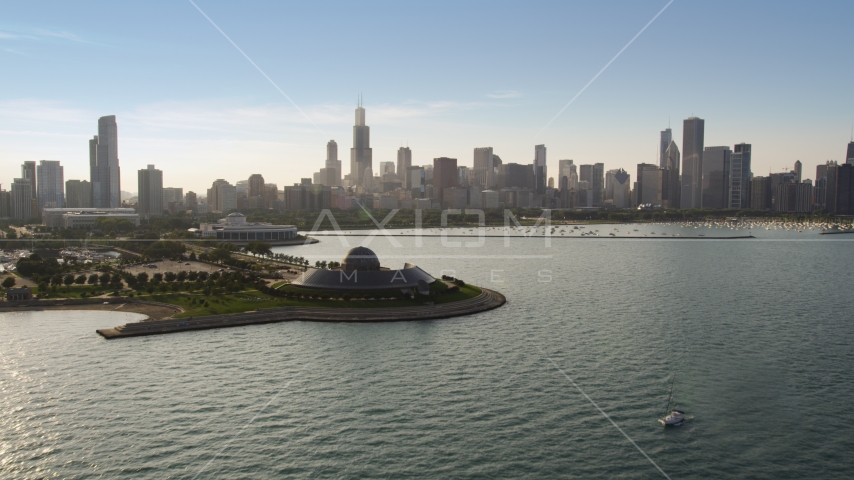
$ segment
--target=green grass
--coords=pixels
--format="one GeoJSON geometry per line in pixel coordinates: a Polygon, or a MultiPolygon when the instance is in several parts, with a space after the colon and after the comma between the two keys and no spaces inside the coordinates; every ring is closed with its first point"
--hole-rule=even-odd
{"type": "MultiPolygon", "coordinates": [[[[182,307],[185,311],[180,314],[175,315],[175,318],[184,318],[197,316],[239,313],[265,308],[273,308],[291,306],[337,308],[381,308],[414,306],[421,305],[429,301],[426,297],[418,296],[413,300],[356,300],[346,301],[338,299],[333,300],[311,299],[289,299],[270,296],[257,291],[245,291],[237,293],[206,297],[200,293],[175,293],[147,295],[142,295],[138,299],[172,304],[182,307]],[[208,307],[204,306],[204,301],[208,301],[208,307]]],[[[449,303],[475,297],[481,293],[481,288],[467,284],[456,293],[435,296],[433,300],[435,304],[449,303]]],[[[281,288],[300,288],[298,287],[286,286],[281,288]]]]}
{"type": "Polygon", "coordinates": [[[112,293],[114,290],[107,287],[85,285],[74,285],[67,287],[63,285],[57,287],[55,293],[50,286],[43,292],[39,291],[38,286],[30,287],[33,295],[44,293],[48,294],[47,299],[78,298],[83,298],[102,295],[106,293],[112,293]],[[81,296],[85,293],[86,297],[81,296]]]}

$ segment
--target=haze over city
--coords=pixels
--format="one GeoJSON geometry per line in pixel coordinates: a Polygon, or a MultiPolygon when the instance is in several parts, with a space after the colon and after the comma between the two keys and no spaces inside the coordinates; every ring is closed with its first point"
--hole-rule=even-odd
{"type": "Polygon", "coordinates": [[[491,146],[505,163],[531,163],[536,143],[548,146],[550,177],[560,159],[573,159],[576,164],[604,163],[607,169],[624,168],[632,174],[638,163],[658,163],[660,131],[670,126],[681,140],[681,120],[695,115],[705,119],[705,145],[753,144],[752,172],[760,176],[789,169],[800,159],[806,179],[826,160],[845,161],[845,144],[851,139],[852,109],[849,26],[854,7],[850,2],[801,3],[679,2],[658,1],[566,3],[432,3],[428,6],[396,3],[250,4],[198,1],[198,5],[304,113],[293,106],[190,2],[79,5],[70,3],[6,5],[0,28],[0,52],[4,66],[0,99],[0,184],[9,185],[23,161],[61,160],[67,178],[89,178],[88,143],[101,116],[117,115],[123,190],[135,190],[137,171],[152,163],[164,170],[164,183],[202,192],[217,178],[244,180],[249,169],[280,185],[292,184],[322,168],[327,141],[334,139],[345,153],[352,145],[353,109],[361,92],[372,132],[373,164],[395,160],[398,146],[410,145],[413,164],[430,164],[435,157],[451,157],[471,167],[473,148],[491,146]],[[552,123],[548,122],[613,59],[612,63],[552,123]],[[626,48],[631,39],[655,17],[654,21],[626,48]]]}

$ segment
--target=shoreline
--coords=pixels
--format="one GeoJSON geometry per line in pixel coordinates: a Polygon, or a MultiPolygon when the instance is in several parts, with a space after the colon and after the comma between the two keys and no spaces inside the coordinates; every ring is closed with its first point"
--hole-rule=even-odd
{"type": "Polygon", "coordinates": [[[264,309],[234,314],[215,315],[190,318],[157,320],[136,322],[116,327],[96,330],[98,334],[108,340],[112,339],[183,332],[187,331],[234,327],[291,321],[366,323],[410,321],[442,319],[463,316],[495,309],[506,303],[506,297],[497,291],[481,288],[481,294],[475,297],[455,302],[436,305],[423,305],[406,307],[351,308],[297,307],[283,307],[264,309]]]}
{"type": "Polygon", "coordinates": [[[145,315],[147,318],[140,321],[161,321],[184,311],[181,307],[174,305],[141,301],[131,301],[121,297],[106,299],[93,299],[41,300],[22,302],[8,302],[10,305],[0,304],[0,313],[10,313],[28,311],[52,311],[75,310],[104,311],[112,311],[134,313],[145,315]]]}

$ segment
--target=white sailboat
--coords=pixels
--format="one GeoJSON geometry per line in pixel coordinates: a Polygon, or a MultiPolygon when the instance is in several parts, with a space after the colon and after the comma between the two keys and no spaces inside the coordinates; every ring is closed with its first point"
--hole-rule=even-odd
{"type": "Polygon", "coordinates": [[[673,389],[673,385],[675,382],[675,375],[672,384],[671,382],[671,387],[666,410],[667,414],[663,419],[659,419],[659,421],[664,427],[671,426],[679,426],[685,421],[684,412],[679,410],[671,410],[671,405],[673,389]]]}

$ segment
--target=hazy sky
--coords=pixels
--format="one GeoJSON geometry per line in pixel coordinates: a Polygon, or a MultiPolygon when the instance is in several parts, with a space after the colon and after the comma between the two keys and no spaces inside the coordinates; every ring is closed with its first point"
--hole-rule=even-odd
{"type": "Polygon", "coordinates": [[[376,169],[380,161],[395,161],[397,147],[408,142],[416,165],[430,163],[435,156],[457,157],[462,165],[471,165],[474,147],[491,146],[504,162],[531,163],[535,144],[547,145],[549,175],[556,173],[558,159],[574,159],[578,164],[604,162],[607,169],[623,167],[634,177],[637,163],[657,161],[659,131],[671,124],[681,150],[681,121],[693,114],[706,120],[705,146],[753,143],[753,174],[765,175],[803,161],[805,177],[814,178],[815,165],[829,159],[842,160],[854,120],[854,1],[674,1],[543,133],[537,133],[667,4],[669,0],[514,2],[371,2],[230,2],[195,0],[198,6],[309,116],[309,121],[239,53],[187,0],[135,2],[4,2],[0,8],[0,182],[6,189],[24,160],[61,160],[67,179],[88,179],[88,139],[97,132],[98,116],[117,115],[123,190],[137,191],[137,170],[151,163],[164,170],[164,184],[202,192],[218,177],[234,182],[257,172],[282,188],[323,167],[326,141],[335,139],[347,174],[357,94],[364,95],[376,169]]]}

